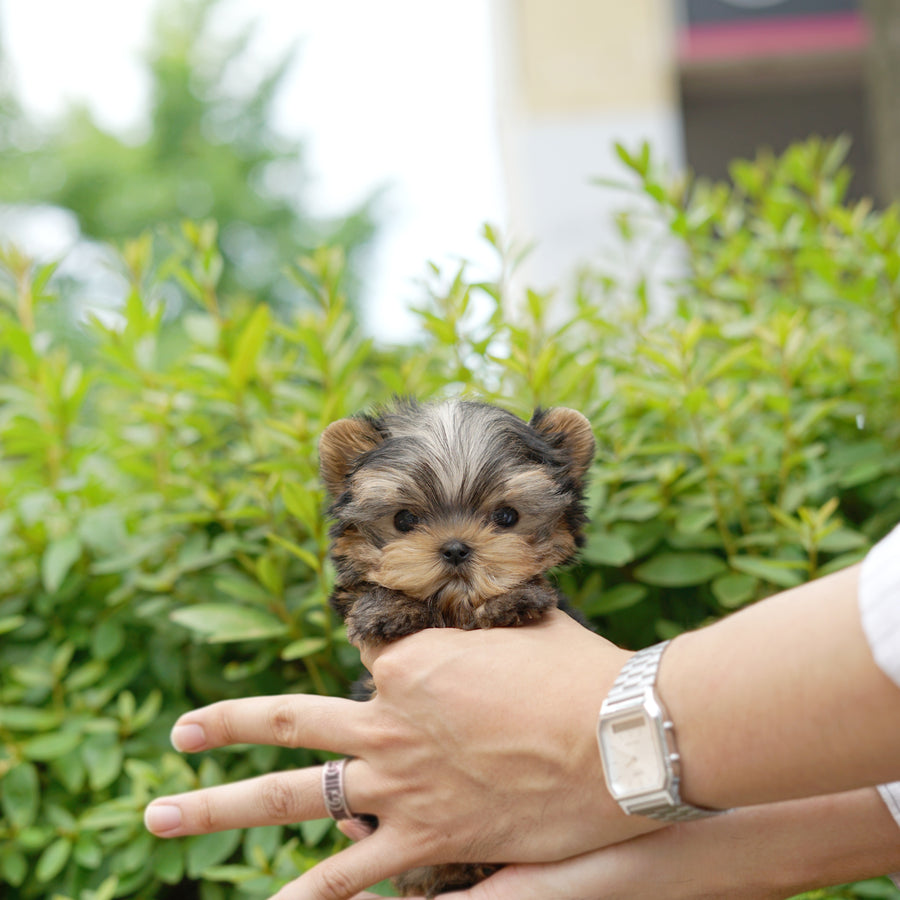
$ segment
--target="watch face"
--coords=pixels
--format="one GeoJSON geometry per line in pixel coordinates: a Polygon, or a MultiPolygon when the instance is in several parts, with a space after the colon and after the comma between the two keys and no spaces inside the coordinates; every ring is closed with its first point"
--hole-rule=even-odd
{"type": "Polygon", "coordinates": [[[603,761],[609,788],[615,798],[628,797],[665,788],[667,774],[662,761],[663,749],[660,745],[656,732],[648,718],[640,710],[621,717],[613,718],[602,723],[599,733],[603,761]]]}

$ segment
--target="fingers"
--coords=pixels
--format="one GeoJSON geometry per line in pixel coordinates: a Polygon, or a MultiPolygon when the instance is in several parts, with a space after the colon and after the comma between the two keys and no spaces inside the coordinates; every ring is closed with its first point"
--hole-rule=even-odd
{"type": "Polygon", "coordinates": [[[375,833],[366,839],[321,862],[298,879],[282,888],[271,900],[351,900],[366,888],[409,868],[416,863],[401,848],[402,842],[399,836],[391,833],[390,829],[380,827],[375,833]]]}
{"type": "Polygon", "coordinates": [[[262,744],[325,750],[348,755],[357,755],[363,734],[360,714],[365,705],[346,699],[297,694],[221,701],[181,716],[173,728],[171,737],[174,747],[183,752],[193,752],[240,743],[262,744]]]}
{"type": "MultiPolygon", "coordinates": [[[[314,767],[286,772],[275,773],[226,785],[208,788],[154,800],[145,810],[145,823],[149,831],[161,837],[176,837],[263,825],[288,824],[327,817],[321,783],[322,767],[314,767]]],[[[352,759],[347,765],[347,800],[363,813],[371,801],[364,790],[352,790],[351,783],[360,788],[366,783],[365,763],[352,759]]]]}

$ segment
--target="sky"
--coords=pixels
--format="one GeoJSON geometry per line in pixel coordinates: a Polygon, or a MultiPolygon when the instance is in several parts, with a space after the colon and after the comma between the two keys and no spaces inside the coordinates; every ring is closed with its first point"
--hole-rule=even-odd
{"type": "MultiPolygon", "coordinates": [[[[226,33],[257,20],[259,29],[253,48],[262,60],[276,58],[290,43],[299,43],[298,57],[277,107],[275,126],[285,134],[304,138],[310,182],[303,202],[314,214],[340,215],[380,189],[378,236],[367,281],[366,318],[374,333],[385,340],[402,340],[414,333],[415,321],[407,309],[423,296],[416,282],[424,276],[429,259],[447,265],[462,258],[490,266],[491,255],[478,236],[483,222],[504,223],[504,202],[493,99],[493,71],[488,0],[224,0],[221,21],[226,33]]],[[[146,109],[148,87],[139,63],[154,0],[0,0],[0,27],[19,96],[33,113],[52,120],[73,100],[87,102],[101,126],[124,132],[139,126],[146,109]]]]}

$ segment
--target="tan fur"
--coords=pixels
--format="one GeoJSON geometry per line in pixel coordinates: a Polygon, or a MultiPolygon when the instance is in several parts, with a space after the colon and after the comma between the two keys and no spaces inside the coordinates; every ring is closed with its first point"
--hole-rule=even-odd
{"type": "Polygon", "coordinates": [[[374,448],[380,441],[380,437],[375,429],[366,421],[357,419],[343,419],[330,424],[321,437],[319,445],[321,476],[329,491],[335,496],[342,490],[352,462],[368,451],[374,448]]]}
{"type": "Polygon", "coordinates": [[[378,567],[370,571],[370,580],[413,597],[425,598],[436,595],[476,608],[486,601],[541,573],[546,567],[536,564],[538,557],[523,535],[507,532],[499,533],[475,524],[450,522],[434,527],[424,527],[413,536],[387,544],[383,549],[378,567]],[[470,564],[458,572],[441,562],[440,550],[449,540],[460,540],[472,548],[473,558],[470,564]]]}
{"type": "Polygon", "coordinates": [[[354,529],[335,539],[332,549],[333,554],[351,558],[361,570],[370,571],[379,564],[380,554],[364,535],[354,529]]]}
{"type": "Polygon", "coordinates": [[[547,411],[537,429],[543,433],[565,435],[564,442],[571,453],[576,477],[582,478],[592,463],[595,450],[595,441],[590,423],[584,415],[576,410],[563,407],[556,407],[547,411]]]}

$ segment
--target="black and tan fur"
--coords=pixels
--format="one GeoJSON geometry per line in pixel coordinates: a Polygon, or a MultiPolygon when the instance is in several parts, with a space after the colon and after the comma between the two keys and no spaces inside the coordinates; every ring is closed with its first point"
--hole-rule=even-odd
{"type": "MultiPolygon", "coordinates": [[[[338,575],[330,603],[346,622],[351,641],[385,643],[429,627],[479,628],[520,625],[536,619],[562,599],[546,577],[547,570],[570,560],[583,539],[585,476],[594,455],[594,439],[586,417],[565,407],[536,411],[529,424],[501,408],[478,402],[457,400],[424,405],[406,399],[377,414],[343,419],[328,426],[320,441],[321,476],[333,499],[332,555],[338,575]]],[[[497,867],[457,865],[416,869],[396,881],[404,896],[424,893],[427,897],[476,883],[497,867]]]]}

